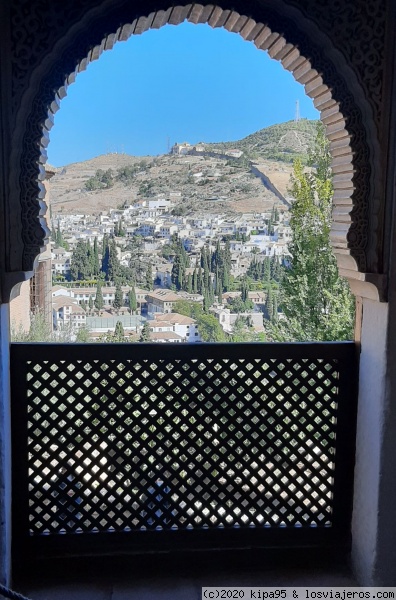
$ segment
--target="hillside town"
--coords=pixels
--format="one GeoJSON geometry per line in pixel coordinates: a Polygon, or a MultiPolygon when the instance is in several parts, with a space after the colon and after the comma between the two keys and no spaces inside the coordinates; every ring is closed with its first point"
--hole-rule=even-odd
{"type": "Polygon", "coordinates": [[[315,160],[323,162],[323,168],[316,170],[312,152],[307,154],[307,135],[317,131],[310,148],[324,148],[323,132],[313,123],[280,124],[260,131],[234,144],[203,144],[175,143],[166,154],[144,158],[112,153],[56,169],[46,164],[44,179],[48,243],[37,259],[32,277],[20,285],[19,293],[10,305],[10,324],[13,341],[198,343],[205,342],[245,342],[350,339],[354,316],[353,301],[347,284],[339,278],[328,235],[331,201],[331,175],[328,156],[317,153],[315,160]],[[287,162],[285,155],[293,157],[294,163],[287,162]]]}
{"type": "MultiPolygon", "coordinates": [[[[75,330],[86,326],[90,332],[90,337],[97,339],[104,333],[114,330],[117,320],[122,323],[125,335],[135,337],[147,318],[150,328],[152,341],[193,342],[202,341],[194,321],[182,315],[175,321],[175,315],[164,320],[164,315],[171,313],[179,299],[203,304],[203,293],[194,293],[191,281],[191,289],[178,289],[173,280],[175,254],[168,248],[171,240],[181,240],[188,259],[185,276],[192,279],[198,265],[202,269],[201,258],[203,250],[214,252],[218,243],[224,248],[227,239],[230,251],[230,276],[237,282],[247,275],[252,264],[269,260],[283,262],[288,254],[287,245],[290,233],[285,212],[273,212],[277,220],[271,220],[271,213],[246,214],[230,219],[222,215],[179,217],[171,214],[172,198],[143,199],[121,210],[112,210],[95,218],[85,215],[57,215],[54,219],[63,239],[67,240],[68,250],[51,241],[53,323],[55,330],[69,326],[75,330]],[[86,244],[102,246],[105,238],[114,240],[118,264],[128,270],[138,260],[140,273],[145,277],[150,268],[152,281],[144,281],[146,289],[136,286],[137,314],[131,314],[130,306],[131,282],[121,286],[122,296],[121,304],[115,311],[114,306],[117,291],[113,281],[105,282],[102,288],[103,306],[99,313],[95,308],[97,285],[93,283],[82,286],[78,280],[72,285],[73,256],[78,245],[86,244]]],[[[231,302],[242,295],[240,291],[222,290],[210,307],[210,311],[218,320],[226,334],[232,334],[234,325],[239,316],[249,318],[253,332],[263,332],[263,319],[266,315],[267,291],[249,290],[248,295],[254,306],[247,312],[233,312],[231,302]]],[[[216,290],[216,273],[210,272],[212,287],[216,290]]]]}
{"type": "MultiPolygon", "coordinates": [[[[47,250],[40,258],[39,265],[51,270],[51,276],[36,275],[30,283],[30,308],[43,311],[51,329],[71,341],[111,340],[117,326],[122,328],[122,337],[134,341],[141,339],[144,332],[147,339],[154,342],[193,343],[204,341],[233,341],[237,330],[245,332],[242,338],[259,340],[263,333],[263,318],[271,318],[274,309],[269,306],[271,271],[277,270],[275,265],[287,260],[290,230],[284,206],[274,206],[270,213],[206,214],[178,215],[174,208],[183,201],[182,192],[176,189],[166,197],[134,198],[125,208],[102,211],[97,215],[52,213],[51,226],[52,233],[47,250]],[[196,303],[211,320],[210,330],[201,332],[196,317],[175,312],[181,301],[185,303],[196,303]],[[219,265],[212,271],[215,250],[228,253],[228,282],[220,282],[219,265]],[[89,254],[89,248],[95,249],[97,266],[78,272],[81,252],[89,254]],[[106,245],[120,273],[107,276],[105,265],[106,245]],[[177,245],[183,255],[183,283],[178,279],[175,267],[179,258],[177,245]],[[251,277],[253,265],[262,265],[267,274],[263,279],[251,277]],[[243,281],[250,280],[245,303],[241,302],[243,281]],[[211,264],[203,265],[209,255],[211,264]],[[98,301],[98,289],[102,297],[98,301]]],[[[30,325],[31,316],[21,321],[15,309],[11,324],[14,331],[26,330],[30,325]]]]}
{"type": "MultiPolygon", "coordinates": [[[[30,288],[19,296],[17,305],[11,311],[11,326],[15,338],[26,336],[37,313],[41,314],[55,339],[74,341],[142,341],[182,343],[196,343],[204,341],[264,341],[264,320],[280,318],[277,299],[278,279],[281,265],[287,263],[290,233],[288,208],[281,195],[268,190],[268,181],[262,181],[268,202],[272,200],[272,207],[262,212],[220,211],[201,210],[202,203],[196,197],[193,208],[183,209],[189,201],[189,190],[180,185],[157,195],[146,181],[116,208],[78,212],[64,212],[51,197],[51,180],[58,171],[48,166],[46,183],[48,212],[47,223],[51,236],[46,250],[39,258],[37,272],[30,282],[24,282],[30,288]]],[[[85,194],[99,187],[106,188],[106,177],[114,178],[114,173],[98,170],[94,176],[85,179],[85,194]]],[[[181,158],[192,152],[195,156],[204,150],[185,143],[174,146],[169,153],[181,158]]],[[[217,179],[222,173],[194,172],[188,178],[198,184],[203,176],[217,179]]],[[[136,176],[140,167],[133,166],[120,168],[118,173],[126,177],[136,176]]],[[[231,148],[225,158],[240,160],[243,152],[231,148]]],[[[213,207],[216,198],[211,198],[213,207]]]]}

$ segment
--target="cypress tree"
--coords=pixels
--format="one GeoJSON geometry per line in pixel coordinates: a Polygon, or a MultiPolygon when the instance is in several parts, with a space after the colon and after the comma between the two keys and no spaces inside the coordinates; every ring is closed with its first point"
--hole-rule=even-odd
{"type": "Polygon", "coordinates": [[[205,313],[208,313],[211,305],[210,297],[209,292],[206,288],[204,292],[203,305],[203,309],[205,313]]]}
{"type": "Polygon", "coordinates": [[[272,288],[271,286],[268,291],[268,293],[266,303],[266,307],[268,315],[269,320],[271,321],[273,320],[274,310],[274,300],[272,288]]]}
{"type": "Polygon", "coordinates": [[[148,290],[152,290],[153,288],[153,281],[152,268],[151,263],[150,263],[147,268],[146,275],[146,287],[148,290]]]}
{"type": "Polygon", "coordinates": [[[248,300],[248,296],[249,286],[247,281],[245,277],[242,282],[241,291],[241,298],[244,303],[248,300]]]}
{"type": "Polygon", "coordinates": [[[197,294],[198,292],[198,278],[197,269],[195,268],[193,273],[192,284],[192,289],[194,294],[197,294]]]}
{"type": "Polygon", "coordinates": [[[150,329],[149,325],[147,321],[146,320],[143,326],[139,340],[139,342],[146,342],[150,341],[151,334],[150,333],[150,329]]]}
{"type": "Polygon", "coordinates": [[[272,320],[276,322],[278,319],[278,297],[277,293],[274,294],[273,303],[273,311],[272,320]]]}
{"type": "Polygon", "coordinates": [[[97,310],[99,311],[103,309],[104,305],[103,294],[102,295],[101,283],[102,282],[98,281],[96,290],[96,294],[94,303],[97,310]]]}
{"type": "Polygon", "coordinates": [[[198,284],[197,282],[198,292],[199,294],[203,294],[204,290],[204,283],[203,278],[202,267],[200,266],[198,270],[198,284]]]}
{"type": "Polygon", "coordinates": [[[105,233],[103,236],[102,245],[102,257],[103,257],[105,253],[108,246],[108,234],[105,233]]]}
{"type": "Polygon", "coordinates": [[[114,282],[119,275],[120,271],[120,265],[117,254],[117,248],[116,243],[113,237],[109,246],[109,251],[108,274],[108,280],[114,282]]]}
{"type": "Polygon", "coordinates": [[[96,235],[94,239],[93,250],[93,274],[98,276],[99,272],[99,261],[98,246],[97,239],[96,235]]]}
{"type": "Polygon", "coordinates": [[[227,268],[224,268],[223,275],[223,282],[222,280],[223,286],[223,291],[228,291],[230,286],[229,276],[229,272],[227,268]]]}
{"type": "Polygon", "coordinates": [[[271,278],[271,266],[270,259],[269,257],[265,257],[264,262],[264,281],[269,282],[271,278]]]}
{"type": "Polygon", "coordinates": [[[117,342],[123,342],[125,338],[124,329],[121,321],[117,321],[115,328],[114,335],[114,341],[117,342]]]}
{"type": "Polygon", "coordinates": [[[210,287],[210,273],[207,264],[206,260],[205,262],[203,276],[204,287],[205,289],[209,289],[210,287]]]}
{"type": "MultiPolygon", "coordinates": [[[[110,253],[110,249],[106,239],[106,243],[107,244],[103,243],[103,248],[102,261],[101,270],[105,275],[106,280],[110,279],[109,278],[110,253]]],[[[105,242],[105,237],[104,240],[105,242]]]]}
{"type": "Polygon", "coordinates": [[[62,234],[60,228],[60,221],[58,220],[56,236],[56,246],[61,248],[63,239],[62,238],[62,234]]]}
{"type": "Polygon", "coordinates": [[[135,314],[137,310],[137,302],[135,288],[133,287],[131,287],[129,294],[129,305],[131,313],[131,314],[135,314]]]}
{"type": "Polygon", "coordinates": [[[88,253],[87,249],[87,245],[83,240],[79,240],[73,253],[71,261],[71,276],[73,280],[77,280],[86,279],[91,273],[88,253]]]}
{"type": "Polygon", "coordinates": [[[192,275],[190,272],[187,278],[187,286],[186,284],[187,291],[188,293],[192,293],[193,286],[192,281],[192,275]]]}
{"type": "Polygon", "coordinates": [[[219,303],[222,303],[222,283],[219,274],[219,270],[217,266],[216,268],[216,294],[219,303]]]}
{"type": "Polygon", "coordinates": [[[119,282],[117,282],[116,286],[115,295],[113,303],[114,308],[118,311],[121,307],[123,304],[123,295],[121,286],[119,282]]]}

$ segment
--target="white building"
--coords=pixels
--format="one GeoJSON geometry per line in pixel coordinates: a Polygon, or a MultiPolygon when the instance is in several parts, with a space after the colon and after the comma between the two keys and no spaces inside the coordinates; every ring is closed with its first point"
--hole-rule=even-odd
{"type": "Polygon", "coordinates": [[[86,316],[85,312],[77,302],[68,296],[62,296],[60,295],[53,298],[53,326],[55,330],[62,329],[69,327],[75,330],[80,328],[86,325],[86,316]]]}
{"type": "Polygon", "coordinates": [[[52,259],[51,266],[53,276],[60,275],[66,277],[70,274],[71,260],[70,258],[59,258],[57,259],[52,259]]]}
{"type": "MultiPolygon", "coordinates": [[[[199,333],[197,324],[192,318],[176,313],[169,313],[167,314],[154,314],[154,320],[149,321],[150,331],[154,334],[158,334],[164,332],[171,332],[177,335],[183,343],[196,343],[202,341],[199,333]]],[[[150,337],[154,340],[153,335],[150,337]]]]}

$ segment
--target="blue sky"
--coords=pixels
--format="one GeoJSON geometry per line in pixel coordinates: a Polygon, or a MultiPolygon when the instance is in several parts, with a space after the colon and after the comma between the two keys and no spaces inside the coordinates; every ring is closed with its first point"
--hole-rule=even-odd
{"type": "Polygon", "coordinates": [[[161,154],[167,151],[168,143],[187,141],[191,143],[205,142],[235,141],[266,126],[294,119],[296,100],[299,100],[301,117],[316,119],[319,115],[303,88],[279,63],[236,34],[202,25],[185,23],[175,27],[168,25],[158,30],[151,30],[140,36],[133,36],[126,42],[117,43],[112,50],[105,52],[76,78],[56,115],[48,149],[48,160],[54,167],[85,160],[104,153],[117,151],[135,155],[161,154]]]}

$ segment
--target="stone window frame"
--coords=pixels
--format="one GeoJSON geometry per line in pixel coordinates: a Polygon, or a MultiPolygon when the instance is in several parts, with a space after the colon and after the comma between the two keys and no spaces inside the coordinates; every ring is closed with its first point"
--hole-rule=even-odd
{"type": "MultiPolygon", "coordinates": [[[[6,301],[14,284],[31,275],[37,256],[44,246],[48,233],[43,218],[45,207],[43,186],[46,151],[53,117],[76,74],[117,42],[167,24],[176,25],[186,20],[192,23],[207,23],[214,28],[221,27],[240,35],[277,60],[301,83],[321,115],[331,147],[334,191],[331,241],[341,274],[347,277],[355,294],[374,299],[386,300],[386,277],[383,273],[382,247],[385,227],[378,197],[381,177],[378,167],[378,123],[373,119],[373,105],[366,98],[363,81],[350,67],[350,57],[344,56],[308,16],[291,0],[268,1],[262,20],[211,4],[182,4],[131,19],[127,4],[109,2],[86,12],[83,20],[70,25],[66,33],[29,80],[29,92],[14,112],[16,127],[10,162],[19,166],[11,171],[8,221],[12,221],[5,259],[6,275],[1,297],[6,301]],[[93,39],[103,40],[95,45],[93,39]],[[115,33],[104,33],[112,29],[115,33]]],[[[373,34],[376,38],[371,60],[381,65],[381,51],[379,41],[385,22],[381,1],[374,2],[369,9],[380,24],[373,34]]],[[[340,9],[336,20],[340,28],[349,26],[349,11],[340,9]]],[[[379,81],[380,75],[373,66],[370,70],[369,89],[379,81]]],[[[25,36],[15,27],[15,45],[22,44],[25,36]]],[[[258,15],[265,9],[249,7],[258,15]]],[[[360,54],[355,61],[366,61],[360,54]]],[[[15,82],[19,84],[22,78],[15,77],[15,82]]],[[[236,0],[236,7],[244,4],[236,0]]],[[[61,19],[57,13],[57,27],[61,19]]]]}

